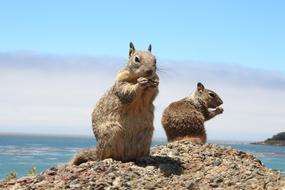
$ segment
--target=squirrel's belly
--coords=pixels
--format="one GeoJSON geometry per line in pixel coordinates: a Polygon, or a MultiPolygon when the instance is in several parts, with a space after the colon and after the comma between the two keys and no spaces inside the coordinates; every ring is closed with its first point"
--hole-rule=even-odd
{"type": "Polygon", "coordinates": [[[139,157],[146,156],[148,155],[154,128],[153,125],[153,114],[151,113],[146,113],[142,114],[136,114],[132,115],[130,114],[122,124],[122,127],[125,128],[123,142],[124,140],[125,157],[129,159],[130,160],[132,160],[139,157]]]}
{"type": "Polygon", "coordinates": [[[126,141],[128,141],[134,143],[144,140],[154,130],[153,123],[153,115],[151,114],[142,114],[140,115],[130,115],[129,117],[125,118],[124,122],[122,122],[122,126],[125,130],[125,135],[126,141]]]}
{"type": "Polygon", "coordinates": [[[105,147],[104,149],[107,155],[116,159],[125,161],[132,160],[148,155],[151,143],[152,136],[154,128],[153,125],[153,105],[142,106],[141,109],[132,109],[138,107],[128,106],[116,101],[111,101],[109,100],[98,103],[92,115],[93,130],[97,140],[106,143],[102,138],[106,133],[108,137],[109,136],[106,140],[111,147],[105,147]]]}

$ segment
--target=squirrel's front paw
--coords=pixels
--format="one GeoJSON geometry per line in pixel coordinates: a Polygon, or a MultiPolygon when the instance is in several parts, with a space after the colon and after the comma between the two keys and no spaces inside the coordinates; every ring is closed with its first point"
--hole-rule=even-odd
{"type": "Polygon", "coordinates": [[[221,107],[217,107],[219,108],[216,108],[216,113],[218,114],[222,114],[224,111],[225,110],[221,107]]]}
{"type": "Polygon", "coordinates": [[[157,79],[150,79],[151,86],[153,87],[157,87],[159,83],[159,80],[157,79]]]}
{"type": "Polygon", "coordinates": [[[137,79],[137,81],[139,85],[144,87],[148,84],[149,80],[147,78],[141,77],[137,79]]]}

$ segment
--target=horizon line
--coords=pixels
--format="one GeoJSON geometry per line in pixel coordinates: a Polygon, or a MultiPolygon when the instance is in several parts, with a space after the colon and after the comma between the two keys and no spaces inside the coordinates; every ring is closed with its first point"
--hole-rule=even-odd
{"type": "MultiPolygon", "coordinates": [[[[53,137],[57,138],[61,137],[66,138],[81,138],[94,139],[96,142],[96,138],[92,135],[76,134],[55,134],[47,133],[49,134],[39,133],[31,133],[13,132],[0,132],[0,136],[23,136],[29,137],[27,136],[34,137],[53,137]]],[[[244,143],[248,143],[259,142],[259,141],[241,140],[229,140],[209,139],[207,143],[212,144],[212,143],[221,142],[229,142],[244,143]]],[[[153,140],[160,141],[166,141],[167,143],[167,138],[161,137],[153,137],[152,141],[153,140]]]]}

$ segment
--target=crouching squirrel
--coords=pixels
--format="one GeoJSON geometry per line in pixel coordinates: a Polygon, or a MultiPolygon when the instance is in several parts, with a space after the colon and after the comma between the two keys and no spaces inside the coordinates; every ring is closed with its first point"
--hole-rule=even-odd
{"type": "Polygon", "coordinates": [[[202,144],[206,143],[207,139],[206,132],[204,126],[204,122],[214,117],[219,114],[223,114],[223,108],[218,106],[224,103],[219,96],[213,91],[205,88],[203,84],[199,82],[197,85],[197,88],[190,97],[187,97],[183,99],[172,103],[164,110],[161,122],[166,133],[168,141],[173,141],[185,139],[189,139],[194,143],[202,144]],[[215,110],[209,110],[213,108],[215,110]]]}

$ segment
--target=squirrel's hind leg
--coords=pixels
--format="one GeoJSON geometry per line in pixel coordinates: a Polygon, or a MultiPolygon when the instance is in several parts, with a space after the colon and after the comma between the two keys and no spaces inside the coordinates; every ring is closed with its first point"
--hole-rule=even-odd
{"type": "Polygon", "coordinates": [[[97,137],[96,153],[98,160],[102,160],[108,158],[112,158],[116,160],[123,160],[124,156],[124,138],[125,140],[124,134],[124,130],[119,123],[108,123],[108,124],[100,127],[100,132],[97,137]]]}
{"type": "Polygon", "coordinates": [[[90,149],[83,150],[76,154],[75,155],[69,163],[69,165],[75,165],[77,166],[83,163],[85,163],[89,161],[93,161],[97,160],[96,153],[96,148],[88,148],[90,149]]]}

